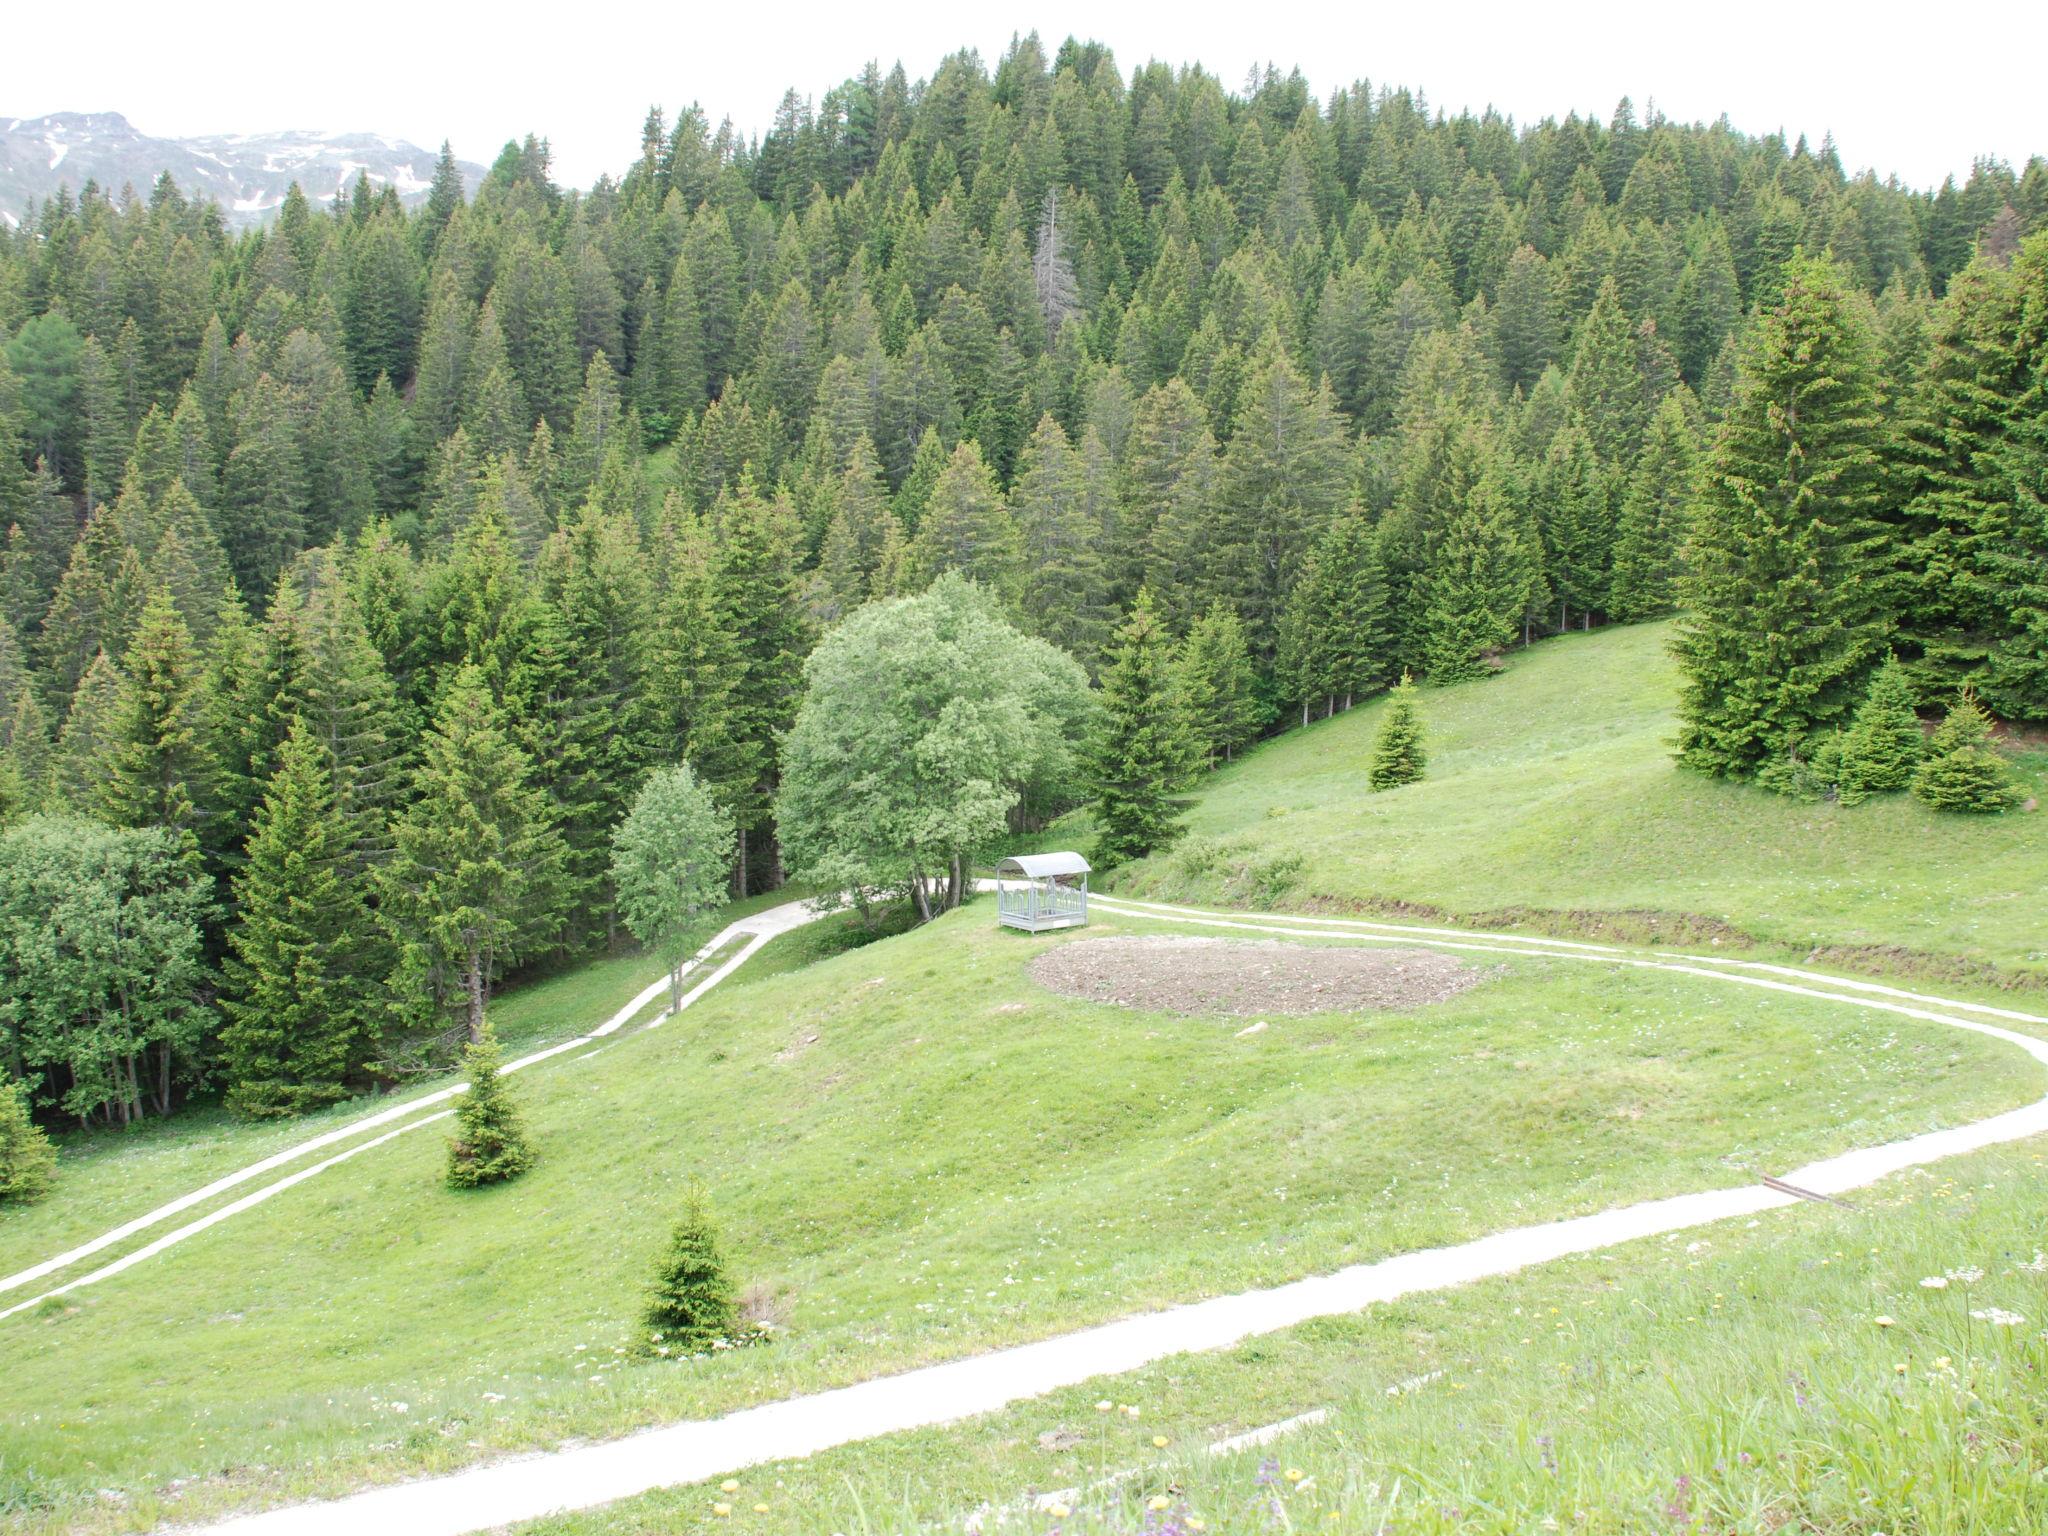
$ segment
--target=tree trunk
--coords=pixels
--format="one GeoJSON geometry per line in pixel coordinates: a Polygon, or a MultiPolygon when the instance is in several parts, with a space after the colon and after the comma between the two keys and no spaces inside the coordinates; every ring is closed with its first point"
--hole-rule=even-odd
{"type": "Polygon", "coordinates": [[[932,915],[927,891],[921,871],[912,870],[912,887],[921,923],[930,922],[932,915]]]}
{"type": "Polygon", "coordinates": [[[743,899],[747,893],[748,829],[742,826],[737,829],[736,859],[733,882],[733,896],[735,900],[743,899]]]}
{"type": "Polygon", "coordinates": [[[474,1044],[482,1040],[485,1011],[485,988],[481,950],[473,946],[469,950],[464,975],[464,985],[468,997],[467,1018],[469,1041],[474,1044]]]}
{"type": "Polygon", "coordinates": [[[951,860],[951,878],[948,893],[947,910],[957,909],[963,902],[965,893],[965,873],[962,857],[956,853],[951,860]]]}
{"type": "Polygon", "coordinates": [[[1302,706],[1302,718],[1301,722],[1304,729],[1310,722],[1310,707],[1307,701],[1303,701],[1302,706]]]}

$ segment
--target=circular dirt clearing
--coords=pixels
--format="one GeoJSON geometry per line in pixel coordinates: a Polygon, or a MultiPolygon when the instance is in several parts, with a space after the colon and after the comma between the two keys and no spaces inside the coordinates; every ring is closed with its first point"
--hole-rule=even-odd
{"type": "Polygon", "coordinates": [[[1029,968],[1034,979],[1052,991],[1092,1001],[1192,1015],[1296,1015],[1376,1009],[1401,1009],[1444,1001],[1478,983],[1483,973],[1444,955],[1419,949],[1312,946],[1279,942],[1169,936],[1130,936],[1080,940],[1059,945],[1036,958],[1029,968]]]}

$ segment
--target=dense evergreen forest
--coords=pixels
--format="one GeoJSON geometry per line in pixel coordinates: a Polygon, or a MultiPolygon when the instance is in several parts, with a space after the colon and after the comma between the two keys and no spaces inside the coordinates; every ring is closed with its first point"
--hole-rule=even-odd
{"type": "MultiPolygon", "coordinates": [[[[1688,610],[1685,761],[1712,774],[1771,774],[1848,720],[1889,652],[1893,694],[1933,710],[1966,689],[2006,720],[2048,720],[2048,162],[1983,163],[1933,193],[1845,173],[1833,147],[1616,112],[1516,126],[1361,82],[1316,101],[1299,73],[1258,72],[1239,94],[1198,70],[1120,70],[1100,47],[1028,38],[993,69],[961,53],[921,83],[871,66],[814,103],[791,92],[758,143],[691,111],[647,117],[632,167],[582,193],[552,183],[544,141],[508,145],[471,201],[449,156],[417,213],[364,183],[326,209],[293,192],[273,225],[230,238],[219,210],[172,185],[67,192],[0,237],[0,817],[0,1060],[50,1118],[124,1122],[208,1091],[253,1114],[313,1107],[447,1054],[497,978],[615,943],[610,837],[649,773],[686,757],[736,825],[735,891],[780,881],[779,762],[816,641],[851,611],[962,572],[1021,630],[1068,653],[1091,678],[1152,676],[1209,761],[1397,681],[1471,679],[1542,634],[1688,610]]],[[[1146,698],[1103,711],[1143,725],[1146,698]]]]}

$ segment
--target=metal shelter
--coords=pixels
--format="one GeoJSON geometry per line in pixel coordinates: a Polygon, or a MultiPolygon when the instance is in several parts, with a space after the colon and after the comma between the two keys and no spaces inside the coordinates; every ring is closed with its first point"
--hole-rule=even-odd
{"type": "Polygon", "coordinates": [[[996,869],[999,921],[1003,925],[1035,932],[1085,925],[1087,917],[1089,863],[1078,853],[1069,851],[1015,856],[1001,860],[996,869]]]}

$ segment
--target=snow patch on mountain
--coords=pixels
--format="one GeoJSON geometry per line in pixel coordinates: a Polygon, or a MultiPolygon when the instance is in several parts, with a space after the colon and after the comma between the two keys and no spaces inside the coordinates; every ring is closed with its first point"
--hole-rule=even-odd
{"type": "MultiPolygon", "coordinates": [[[[378,192],[389,186],[408,206],[425,200],[437,158],[434,152],[386,135],[328,129],[214,135],[180,139],[154,137],[138,130],[119,113],[58,113],[36,118],[0,118],[0,217],[16,227],[31,203],[49,199],[68,186],[75,197],[89,181],[116,198],[126,186],[145,199],[159,175],[168,172],[185,195],[219,202],[231,226],[255,224],[274,214],[294,181],[311,200],[323,202],[350,192],[360,172],[378,192]]],[[[473,190],[483,174],[482,166],[459,161],[467,188],[473,190]]]]}

